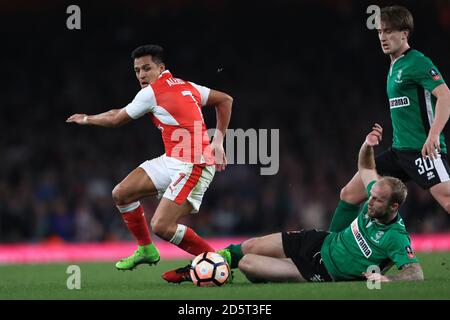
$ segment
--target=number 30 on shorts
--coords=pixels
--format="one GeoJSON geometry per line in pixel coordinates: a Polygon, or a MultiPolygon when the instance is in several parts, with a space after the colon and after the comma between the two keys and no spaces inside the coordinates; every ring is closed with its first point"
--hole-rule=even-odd
{"type": "Polygon", "coordinates": [[[424,159],[420,157],[415,160],[415,163],[418,168],[418,173],[421,175],[426,172],[430,171],[434,169],[434,163],[428,156],[424,159]]]}

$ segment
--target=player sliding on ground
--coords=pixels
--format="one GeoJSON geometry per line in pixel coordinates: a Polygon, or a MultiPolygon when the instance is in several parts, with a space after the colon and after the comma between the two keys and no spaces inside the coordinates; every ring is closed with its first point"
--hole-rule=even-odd
{"type": "MultiPolygon", "coordinates": [[[[406,187],[399,179],[391,177],[378,177],[375,164],[373,147],[382,140],[382,127],[376,124],[368,135],[359,152],[358,165],[358,172],[364,184],[369,198],[360,211],[356,219],[340,230],[333,232],[313,230],[304,230],[278,233],[250,239],[238,245],[231,245],[219,252],[226,257],[231,268],[239,268],[250,281],[291,282],[300,282],[309,281],[316,282],[329,281],[370,280],[388,281],[401,280],[424,280],[422,269],[410,245],[410,239],[398,210],[405,200],[407,193],[406,187]],[[402,270],[396,274],[387,276],[383,274],[394,264],[402,270]],[[370,266],[379,267],[380,273],[367,272],[370,266]]],[[[190,278],[185,275],[184,282],[190,278]]]]}
{"type": "Polygon", "coordinates": [[[93,125],[107,127],[118,127],[147,114],[161,132],[165,148],[165,154],[157,158],[144,162],[115,187],[112,193],[113,199],[128,228],[137,240],[138,248],[132,255],[118,262],[115,267],[120,270],[131,270],[140,264],[156,264],[160,259],[159,251],[152,242],[143,207],[139,201],[143,197],[157,195],[161,200],[151,220],[151,227],[154,233],[163,239],[194,255],[215,250],[189,227],[177,223],[179,219],[189,214],[198,212],[203,196],[217,171],[225,170],[226,159],[223,147],[223,139],[230,120],[233,99],[227,94],[174,77],[165,67],[162,47],[155,45],[146,45],[137,48],[132,53],[135,74],[142,88],[131,103],[121,109],[115,109],[96,115],[76,114],[69,117],[66,121],[84,125],[93,125]],[[213,141],[210,143],[200,107],[205,105],[216,106],[217,125],[213,141]]]}

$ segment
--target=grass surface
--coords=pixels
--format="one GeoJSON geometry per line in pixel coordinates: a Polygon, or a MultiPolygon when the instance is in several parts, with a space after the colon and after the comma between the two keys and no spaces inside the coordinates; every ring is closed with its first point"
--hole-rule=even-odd
{"type": "Polygon", "coordinates": [[[235,271],[235,282],[221,287],[198,288],[189,283],[178,285],[169,284],[162,280],[161,275],[166,270],[185,265],[188,261],[162,261],[156,266],[151,267],[142,265],[132,272],[117,271],[114,267],[114,263],[94,263],[78,264],[81,270],[81,290],[68,290],[66,284],[67,280],[70,275],[65,272],[70,264],[27,265],[8,265],[0,266],[0,299],[166,299],[170,300],[181,299],[231,299],[277,299],[281,300],[298,299],[312,299],[316,300],[329,299],[450,299],[450,253],[418,254],[424,271],[426,280],[422,282],[405,282],[383,283],[380,290],[368,290],[365,282],[312,283],[251,284],[239,271],[235,271]]]}

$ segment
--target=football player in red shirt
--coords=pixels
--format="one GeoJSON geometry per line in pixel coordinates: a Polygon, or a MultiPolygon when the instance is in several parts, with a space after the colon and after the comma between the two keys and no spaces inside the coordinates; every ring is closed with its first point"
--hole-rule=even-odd
{"type": "Polygon", "coordinates": [[[120,182],[112,192],[113,199],[131,233],[137,240],[138,248],[132,255],[117,262],[116,267],[120,270],[131,270],[140,264],[156,264],[160,259],[159,251],[152,241],[142,205],[138,201],[145,196],[158,196],[161,200],[151,220],[151,228],[155,234],[194,255],[215,250],[189,227],[178,223],[179,219],[189,214],[198,212],[203,196],[212,180],[216,171],[223,171],[227,164],[223,146],[223,141],[230,119],[233,100],[229,95],[191,82],[176,78],[165,68],[163,57],[163,48],[157,45],[145,45],[135,49],[132,53],[135,74],[142,88],[133,101],[124,108],[111,110],[97,115],[75,114],[69,117],[66,122],[107,127],[119,127],[146,114],[161,131],[166,153],[157,158],[144,162],[120,182]],[[211,144],[207,133],[201,110],[204,105],[216,107],[217,124],[214,136],[211,144]]]}

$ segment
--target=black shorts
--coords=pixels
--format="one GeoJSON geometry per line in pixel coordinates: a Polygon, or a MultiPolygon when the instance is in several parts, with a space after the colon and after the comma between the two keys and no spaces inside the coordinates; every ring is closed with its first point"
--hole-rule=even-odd
{"type": "Polygon", "coordinates": [[[441,153],[439,158],[434,160],[429,158],[423,159],[420,151],[402,151],[395,149],[389,148],[375,157],[377,171],[380,176],[392,176],[406,182],[412,179],[414,181],[422,188],[426,190],[437,184],[450,180],[450,169],[446,154],[441,153]]]}
{"type": "Polygon", "coordinates": [[[333,281],[332,277],[330,276],[325,267],[321,258],[321,248],[324,240],[329,233],[329,232],[313,230],[303,230],[299,231],[282,232],[282,242],[285,255],[292,260],[305,280],[315,282],[333,281]]]}

